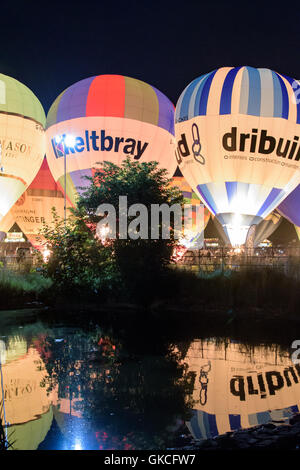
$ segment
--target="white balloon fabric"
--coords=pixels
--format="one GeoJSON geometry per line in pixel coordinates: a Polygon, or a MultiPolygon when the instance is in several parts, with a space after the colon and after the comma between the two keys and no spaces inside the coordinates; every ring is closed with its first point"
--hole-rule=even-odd
{"type": "Polygon", "coordinates": [[[45,114],[42,105],[32,91],[20,82],[6,75],[0,74],[0,188],[1,192],[0,203],[0,219],[7,214],[13,205],[27,188],[32,181],[40,167],[45,154],[45,114]]]}
{"type": "Polygon", "coordinates": [[[245,243],[249,228],[266,218],[288,195],[300,182],[300,107],[294,89],[294,80],[268,69],[259,69],[245,67],[223,67],[200,77],[189,84],[181,95],[176,106],[175,121],[175,134],[177,142],[176,158],[181,171],[192,188],[208,208],[219,219],[233,246],[245,243]]]}

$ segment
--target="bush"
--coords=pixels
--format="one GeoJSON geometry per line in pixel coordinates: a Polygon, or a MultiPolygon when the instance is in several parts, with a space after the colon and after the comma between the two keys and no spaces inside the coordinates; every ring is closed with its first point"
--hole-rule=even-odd
{"type": "Polygon", "coordinates": [[[118,275],[112,255],[111,248],[105,246],[98,240],[94,236],[87,224],[87,219],[82,210],[70,216],[66,222],[58,217],[53,210],[54,223],[54,227],[45,225],[42,232],[47,241],[47,246],[51,253],[48,261],[44,265],[44,275],[52,279],[54,292],[63,296],[71,294],[77,296],[97,296],[100,294],[104,297],[117,288],[118,282],[118,275]]]}

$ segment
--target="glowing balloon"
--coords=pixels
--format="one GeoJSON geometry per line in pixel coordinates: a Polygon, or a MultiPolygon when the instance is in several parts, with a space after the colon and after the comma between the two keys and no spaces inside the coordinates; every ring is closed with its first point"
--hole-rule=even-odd
{"type": "Polygon", "coordinates": [[[300,226],[300,185],[295,188],[277,208],[278,212],[291,222],[297,226],[300,226]]]}
{"type": "MultiPolygon", "coordinates": [[[[53,222],[52,209],[54,207],[58,216],[64,218],[64,196],[58,185],[54,180],[49,168],[46,158],[44,158],[43,162],[36,176],[28,188],[18,200],[4,218],[0,222],[0,231],[9,231],[12,226],[16,223],[32,244],[37,248],[41,246],[44,240],[40,233],[44,223],[50,226],[53,222]]],[[[67,199],[67,209],[72,206],[67,199]]],[[[67,210],[67,216],[69,215],[67,210]]]]}
{"type": "Polygon", "coordinates": [[[135,161],[143,162],[158,161],[161,167],[167,169],[171,177],[174,173],[177,164],[174,155],[175,146],[174,129],[174,107],[167,97],[155,88],[139,80],[117,75],[101,75],[85,79],[73,85],[60,94],[51,106],[47,118],[47,157],[54,179],[64,188],[65,167],[66,162],[66,192],[71,202],[75,205],[78,191],[80,186],[87,186],[88,182],[81,177],[93,175],[93,169],[99,162],[110,161],[119,165],[128,155],[135,161]]]}
{"type": "Polygon", "coordinates": [[[190,83],[182,93],[177,103],[175,117],[175,129],[177,144],[176,157],[181,171],[193,189],[213,214],[218,218],[228,235],[232,245],[241,245],[245,242],[249,228],[267,217],[296,187],[300,181],[300,140],[300,107],[293,88],[294,80],[267,69],[257,69],[250,67],[224,67],[204,75],[190,83]]]}
{"type": "Polygon", "coordinates": [[[298,239],[300,242],[300,227],[295,225],[294,226],[295,230],[297,234],[298,239]]]}
{"type": "Polygon", "coordinates": [[[282,221],[282,217],[280,215],[277,211],[278,210],[274,210],[272,213],[267,216],[264,220],[259,223],[256,227],[254,238],[254,246],[258,246],[263,240],[268,239],[269,236],[279,227],[282,221]]]}
{"type": "Polygon", "coordinates": [[[197,195],[193,192],[190,186],[182,176],[174,176],[172,179],[172,186],[179,188],[183,195],[185,199],[185,204],[191,205],[192,216],[191,226],[188,230],[184,230],[183,235],[179,243],[184,246],[188,249],[192,249],[195,247],[200,247],[198,242],[201,236],[203,236],[203,232],[209,220],[211,214],[208,209],[204,206],[204,218],[200,217],[201,220],[199,220],[201,226],[197,226],[197,208],[200,206],[201,202],[197,195]]]}
{"type": "Polygon", "coordinates": [[[0,191],[1,195],[0,200],[0,219],[4,216],[27,188],[36,174],[40,166],[45,153],[45,135],[44,131],[45,123],[45,114],[42,106],[39,101],[29,88],[13,78],[0,74],[0,191]]]}
{"type": "Polygon", "coordinates": [[[193,417],[187,424],[195,438],[208,438],[240,428],[246,428],[275,420],[284,420],[300,409],[300,364],[293,364],[288,351],[284,354],[277,351],[276,346],[272,348],[265,348],[261,346],[253,348],[237,343],[217,344],[211,341],[202,341],[196,340],[191,344],[184,361],[188,366],[188,372],[195,372],[195,382],[193,398],[196,402],[193,417]]]}

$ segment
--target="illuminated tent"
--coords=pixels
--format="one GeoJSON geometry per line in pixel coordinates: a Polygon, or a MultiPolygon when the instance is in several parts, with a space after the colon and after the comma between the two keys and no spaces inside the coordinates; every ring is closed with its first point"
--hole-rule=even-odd
{"type": "Polygon", "coordinates": [[[47,118],[47,127],[46,134],[48,163],[55,180],[60,184],[61,188],[65,187],[65,173],[64,164],[66,164],[66,192],[72,204],[76,205],[76,196],[80,186],[88,186],[88,182],[81,177],[93,175],[93,169],[98,162],[109,161],[118,164],[128,156],[138,162],[158,161],[161,167],[167,169],[171,177],[174,173],[177,164],[174,155],[175,146],[174,129],[174,107],[167,97],[155,88],[139,80],[118,75],[100,75],[81,80],[68,88],[58,96],[50,108],[47,118]]]}
{"type": "Polygon", "coordinates": [[[27,188],[35,176],[40,166],[45,153],[45,135],[44,131],[45,123],[45,113],[39,101],[29,88],[13,78],[0,74],[0,190],[1,194],[0,201],[0,219],[4,216],[27,188]]]}
{"type": "Polygon", "coordinates": [[[267,69],[257,69],[250,67],[223,67],[200,77],[191,82],[182,93],[177,103],[175,115],[175,130],[177,145],[176,156],[181,172],[196,193],[208,208],[219,219],[233,246],[244,244],[250,227],[262,221],[296,188],[300,181],[300,144],[299,140],[300,126],[300,107],[295,98],[292,79],[267,69]]]}
{"type": "Polygon", "coordinates": [[[289,354],[282,354],[274,347],[270,348],[258,347],[252,348],[237,343],[217,344],[213,341],[203,341],[197,340],[192,343],[184,360],[189,365],[189,372],[194,371],[196,375],[193,399],[196,400],[191,421],[187,425],[196,438],[207,438],[240,428],[246,428],[274,420],[285,419],[289,417],[300,409],[300,366],[293,364],[289,354]]]}
{"type": "MultiPolygon", "coordinates": [[[[0,231],[8,231],[13,225],[16,222],[29,241],[37,248],[43,243],[43,238],[39,233],[45,223],[50,226],[53,221],[52,214],[52,208],[54,207],[58,216],[64,218],[64,196],[58,185],[54,180],[49,168],[46,158],[45,157],[36,176],[28,188],[18,200],[8,213],[0,222],[0,231]]],[[[67,209],[72,205],[67,200],[67,209]]]]}

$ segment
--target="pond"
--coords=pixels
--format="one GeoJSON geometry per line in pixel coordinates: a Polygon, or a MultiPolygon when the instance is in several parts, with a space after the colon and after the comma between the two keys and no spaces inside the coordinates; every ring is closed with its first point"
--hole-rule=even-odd
{"type": "Polygon", "coordinates": [[[3,323],[0,331],[1,388],[2,407],[1,416],[8,442],[12,443],[12,448],[21,450],[48,449],[59,450],[162,449],[173,448],[190,439],[207,439],[229,431],[270,422],[284,425],[292,414],[300,408],[300,366],[291,362],[291,351],[276,344],[252,345],[229,338],[208,338],[194,331],[184,338],[159,333],[156,327],[142,329],[104,327],[94,321],[86,321],[84,325],[64,324],[60,322],[44,322],[36,318],[22,319],[11,313],[10,320],[3,323]]]}

